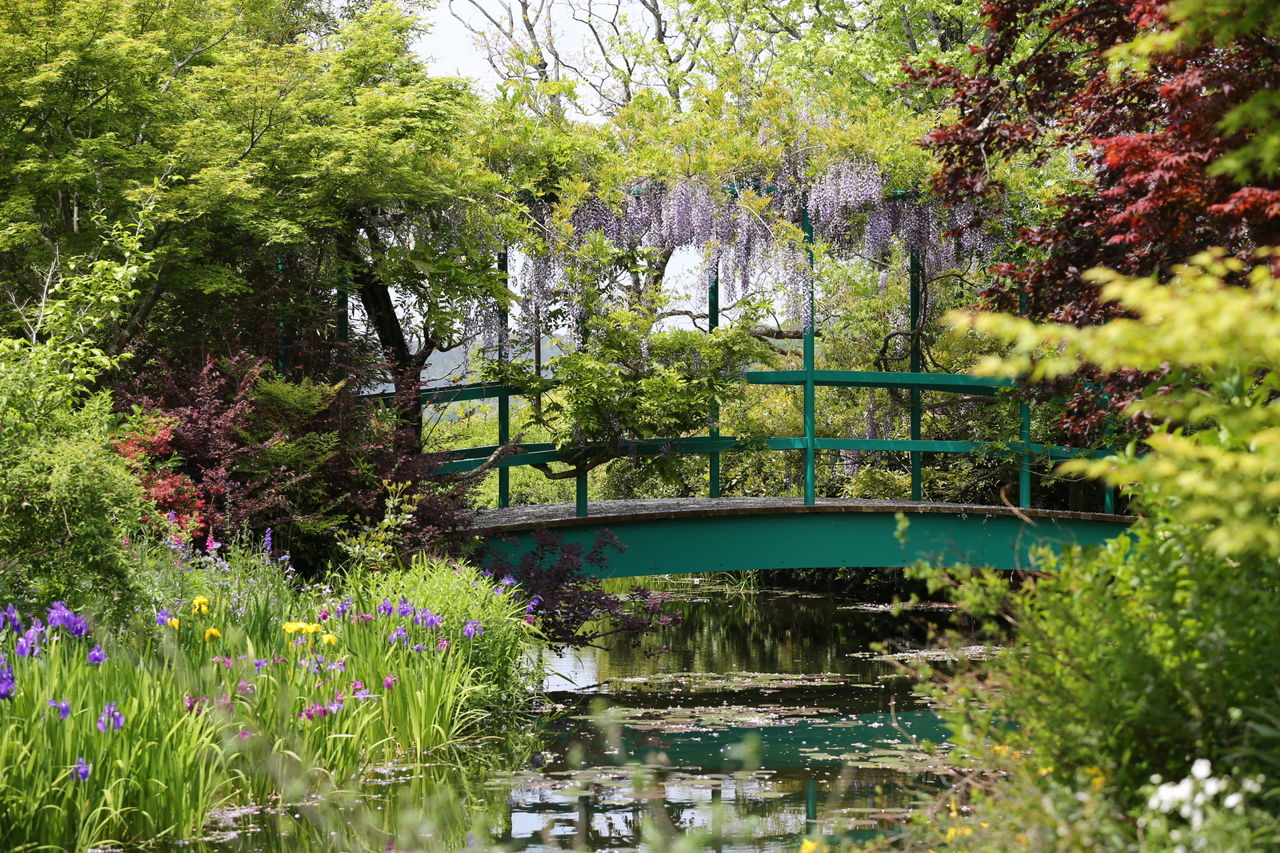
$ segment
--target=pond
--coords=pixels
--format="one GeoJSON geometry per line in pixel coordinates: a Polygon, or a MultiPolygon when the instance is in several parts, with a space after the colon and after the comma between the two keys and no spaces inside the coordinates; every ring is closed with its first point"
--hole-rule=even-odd
{"type": "Polygon", "coordinates": [[[910,806],[912,786],[933,784],[931,746],[946,742],[946,731],[915,694],[897,661],[876,650],[881,644],[897,650],[921,649],[933,625],[951,613],[926,608],[903,614],[839,599],[775,591],[739,592],[711,590],[678,596],[682,622],[645,637],[638,647],[574,650],[549,658],[548,698],[565,712],[545,724],[545,764],[539,771],[511,774],[506,842],[516,850],[613,849],[639,846],[642,826],[663,834],[713,830],[723,850],[787,849],[814,824],[825,831],[870,828],[910,806]]]}
{"type": "Polygon", "coordinates": [[[916,693],[899,660],[922,655],[933,629],[950,623],[955,614],[944,606],[925,606],[901,613],[836,597],[771,590],[739,591],[686,582],[674,593],[671,607],[682,619],[631,644],[546,653],[546,701],[533,722],[492,735],[504,748],[482,750],[467,769],[436,768],[412,773],[387,767],[385,780],[354,795],[349,813],[362,815],[335,828],[304,808],[225,816],[219,840],[196,846],[207,851],[313,849],[324,836],[348,838],[357,823],[399,850],[392,826],[416,819],[447,850],[488,839],[511,851],[614,850],[642,847],[642,840],[701,832],[708,848],[727,851],[795,850],[799,837],[816,829],[827,835],[870,836],[903,817],[919,788],[940,786],[947,731],[916,693]]]}

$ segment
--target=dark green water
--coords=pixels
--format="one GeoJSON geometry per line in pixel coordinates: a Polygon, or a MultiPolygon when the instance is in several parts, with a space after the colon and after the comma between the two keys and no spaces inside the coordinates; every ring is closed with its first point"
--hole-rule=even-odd
{"type": "Polygon", "coordinates": [[[730,851],[795,850],[800,837],[816,830],[830,837],[870,835],[901,819],[919,789],[938,785],[936,745],[945,743],[946,731],[914,692],[900,665],[879,647],[908,654],[925,646],[933,627],[951,617],[945,610],[928,608],[901,614],[836,598],[767,591],[741,593],[690,586],[671,605],[683,618],[639,642],[547,655],[546,708],[518,725],[493,723],[486,744],[460,759],[461,767],[385,768],[381,781],[362,786],[343,809],[298,807],[279,813],[247,812],[222,821],[220,840],[185,848],[204,851],[501,849],[511,851],[669,849],[677,836],[698,836],[700,848],[730,851]]]}
{"type": "Polygon", "coordinates": [[[545,724],[545,762],[538,772],[522,772],[494,783],[510,786],[503,842],[516,850],[617,849],[639,847],[641,829],[670,834],[715,830],[717,848],[728,850],[794,849],[797,837],[815,827],[824,832],[866,831],[910,807],[913,788],[932,784],[930,745],[944,743],[947,732],[916,696],[899,666],[872,649],[883,643],[897,650],[919,649],[927,641],[930,625],[947,614],[927,610],[899,615],[832,598],[764,591],[744,594],[717,592],[681,596],[682,623],[645,638],[641,645],[571,651],[549,659],[548,695],[565,713],[545,724]]]}

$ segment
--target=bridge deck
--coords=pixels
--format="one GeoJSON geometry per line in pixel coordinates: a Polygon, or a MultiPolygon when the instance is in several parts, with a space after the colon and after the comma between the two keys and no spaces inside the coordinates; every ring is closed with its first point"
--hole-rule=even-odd
{"type": "Polygon", "coordinates": [[[960,518],[979,517],[1009,517],[1031,519],[1090,521],[1120,523],[1132,521],[1130,517],[1110,514],[1041,509],[1015,509],[1011,507],[933,502],[819,498],[815,505],[806,506],[801,498],[773,497],[732,497],[710,498],[693,497],[668,499],[599,500],[590,502],[587,517],[576,517],[574,503],[517,506],[479,511],[470,531],[482,536],[525,531],[538,528],[572,527],[587,524],[598,527],[613,523],[670,519],[762,515],[775,516],[795,513],[818,514],[850,514],[855,513],[952,515],[960,518]]]}

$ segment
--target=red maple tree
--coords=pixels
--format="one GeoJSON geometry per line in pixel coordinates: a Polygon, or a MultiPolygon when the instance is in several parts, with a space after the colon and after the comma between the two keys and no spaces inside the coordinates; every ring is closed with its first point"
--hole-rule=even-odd
{"type": "MultiPolygon", "coordinates": [[[[916,84],[939,91],[959,118],[929,133],[923,142],[942,162],[933,187],[944,202],[970,204],[975,212],[968,228],[1010,213],[1010,195],[995,174],[995,163],[1043,165],[1056,150],[1076,151],[1083,167],[1072,185],[1040,220],[1022,229],[1015,258],[994,267],[994,281],[981,295],[985,307],[1050,321],[1084,325],[1103,322],[1117,313],[1081,275],[1092,267],[1107,266],[1132,275],[1162,275],[1198,251],[1215,245],[1246,257],[1258,246],[1280,244],[1280,180],[1226,173],[1213,165],[1248,141],[1248,130],[1226,131],[1228,115],[1257,94],[1280,86],[1280,42],[1263,32],[1237,35],[1227,43],[1187,43],[1139,63],[1117,65],[1114,49],[1129,44],[1140,34],[1171,29],[1166,4],[1149,0],[988,0],[984,8],[988,37],[983,47],[972,47],[976,65],[971,71],[929,63],[907,68],[916,84]]],[[[1070,381],[1037,391],[1069,397],[1062,427],[1071,442],[1095,442],[1115,411],[1151,382],[1152,376],[1133,372],[1099,376],[1083,371],[1070,381]]]]}

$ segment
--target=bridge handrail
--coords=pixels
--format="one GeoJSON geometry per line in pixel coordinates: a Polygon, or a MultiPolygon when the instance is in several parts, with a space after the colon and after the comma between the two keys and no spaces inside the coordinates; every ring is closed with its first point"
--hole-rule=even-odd
{"type": "MultiPolygon", "coordinates": [[[[1056,460],[1106,455],[1103,451],[1021,442],[990,442],[890,439],[817,439],[817,450],[859,450],[881,452],[922,452],[948,454],[988,453],[1011,456],[1031,455],[1056,460]]],[[[771,438],[758,442],[727,436],[697,436],[680,438],[638,440],[624,443],[619,449],[624,456],[656,456],[671,453],[692,455],[751,450],[803,450],[807,446],[804,436],[771,438]]],[[[550,443],[519,443],[512,454],[497,461],[494,467],[505,468],[554,462],[573,463],[574,456],[605,445],[590,443],[566,453],[550,443]]],[[[501,446],[489,445],[444,452],[450,458],[436,469],[440,474],[467,471],[478,467],[501,446]]]]}
{"type": "MultiPolygon", "coordinates": [[[[1029,440],[1030,404],[1022,403],[1022,440],[1008,442],[896,439],[827,438],[796,436],[750,440],[718,435],[640,439],[627,442],[613,449],[623,456],[651,456],[671,454],[705,454],[718,462],[719,453],[746,450],[850,450],[911,453],[915,463],[921,453],[956,454],[985,453],[1021,457],[1023,472],[1019,486],[1019,504],[1024,508],[1031,507],[1029,469],[1033,458],[1056,460],[1104,455],[1104,451],[1036,443],[1029,440]]],[[[748,370],[742,375],[747,384],[832,387],[905,390],[917,395],[922,391],[989,396],[1016,385],[1012,378],[948,374],[843,370],[748,370]]],[[[513,397],[529,396],[521,389],[498,382],[480,382],[420,389],[420,403],[436,405],[495,398],[504,403],[513,397]]],[[[518,443],[513,453],[494,464],[506,486],[506,471],[514,467],[555,462],[569,463],[603,444],[564,449],[550,443],[518,443]]],[[[445,451],[447,460],[437,469],[441,474],[474,470],[503,445],[488,445],[445,451]]],[[[578,475],[578,514],[586,515],[586,476],[578,475]]],[[[919,499],[918,463],[913,465],[913,499],[919,499]]],[[[388,400],[394,396],[391,392],[365,395],[365,399],[388,400]]],[[[1107,491],[1107,511],[1114,511],[1114,495],[1107,491]]],[[[501,489],[500,506],[508,504],[506,489],[501,489]]],[[[509,418],[509,407],[500,405],[500,414],[509,418]]]]}
{"type": "MultiPolygon", "coordinates": [[[[748,384],[793,385],[803,387],[804,437],[772,437],[763,442],[771,450],[802,450],[805,454],[803,495],[806,506],[816,503],[816,452],[823,449],[885,451],[904,451],[910,454],[911,500],[923,500],[923,453],[1007,452],[1020,456],[1018,498],[1020,508],[1031,508],[1033,459],[1038,455],[1056,459],[1095,453],[1085,449],[1043,446],[1031,442],[1031,404],[1025,400],[1019,403],[1020,423],[1017,443],[924,441],[922,437],[923,409],[920,396],[924,391],[990,396],[1016,384],[1012,379],[922,372],[925,363],[921,346],[924,269],[920,248],[912,246],[908,252],[909,291],[907,344],[909,370],[902,372],[887,372],[817,369],[815,328],[811,318],[803,328],[803,370],[770,370],[744,371],[743,378],[748,384]],[[909,394],[910,436],[909,440],[827,439],[817,437],[816,394],[816,387],[901,389],[909,394]]],[[[710,497],[720,497],[720,452],[759,445],[719,435],[718,411],[709,412],[709,436],[673,439],[647,439],[627,448],[638,455],[662,452],[703,453],[708,456],[710,497]]],[[[498,400],[498,446],[510,443],[510,399],[524,392],[501,383],[489,382],[420,390],[422,405],[494,398],[498,400]]],[[[566,460],[552,445],[532,445],[498,462],[498,507],[509,505],[509,468],[517,465],[566,460]]],[[[713,263],[707,273],[707,329],[717,329],[720,319],[718,267],[713,263]]],[[[454,452],[446,465],[477,467],[497,448],[472,448],[454,452]]],[[[576,503],[579,516],[587,514],[587,473],[583,471],[576,476],[576,503]]],[[[806,206],[800,213],[806,247],[814,242],[812,224],[806,206]]],[[[814,287],[808,287],[806,317],[814,318],[814,287]]],[[[506,336],[498,335],[498,360],[507,360],[506,336]]],[[[1106,512],[1114,512],[1115,490],[1105,490],[1106,512]]],[[[500,268],[506,274],[506,252],[499,255],[500,268]]],[[[374,398],[391,398],[393,394],[370,395],[374,398]]]]}
{"type": "MultiPolygon", "coordinates": [[[[1000,389],[1012,387],[1015,383],[1007,377],[987,377],[964,374],[916,373],[847,370],[814,370],[814,385],[821,387],[874,388],[905,390],[919,390],[987,396],[994,396],[1000,389]]],[[[526,395],[521,389],[498,382],[477,382],[419,389],[420,401],[424,404],[440,404],[526,395]]],[[[807,373],[803,370],[753,370],[741,374],[748,384],[765,385],[805,385],[807,373]]],[[[362,395],[363,399],[390,400],[395,396],[393,391],[362,395]]],[[[552,387],[560,383],[550,380],[552,387]]]]}

